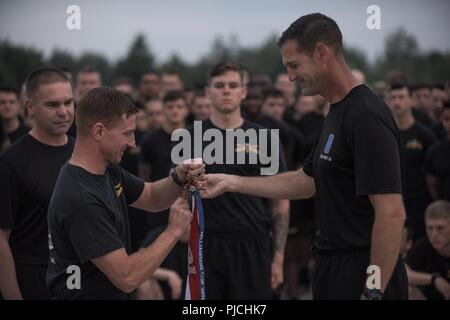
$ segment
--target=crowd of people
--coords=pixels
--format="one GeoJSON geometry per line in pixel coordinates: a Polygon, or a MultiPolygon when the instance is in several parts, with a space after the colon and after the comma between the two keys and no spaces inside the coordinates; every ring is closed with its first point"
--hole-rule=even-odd
{"type": "MultiPolygon", "coordinates": [[[[47,67],[34,71],[20,89],[0,85],[0,292],[5,299],[95,298],[98,293],[86,291],[79,294],[65,288],[66,265],[81,263],[82,281],[113,299],[121,299],[125,291],[133,299],[183,299],[187,276],[189,227],[185,204],[177,201],[171,206],[179,192],[176,185],[170,185],[173,172],[171,134],[179,128],[192,128],[193,121],[202,121],[203,129],[217,128],[225,138],[226,129],[277,129],[281,147],[279,173],[304,167],[306,172],[315,171],[307,159],[320,140],[323,125],[329,112],[345,105],[346,101],[332,101],[319,94],[311,95],[293,81],[291,73],[280,73],[273,79],[266,75],[249,73],[243,66],[225,62],[213,67],[205,79],[206,87],[194,90],[173,70],[143,70],[138,85],[124,76],[104,85],[100,71],[88,66],[74,74],[67,70],[47,67]],[[122,233],[114,235],[104,217],[110,206],[116,206],[129,217],[129,222],[113,218],[122,233]],[[100,177],[105,171],[118,196],[125,188],[126,198],[116,204],[114,194],[105,194],[100,177]],[[96,126],[96,121],[115,111],[122,121],[116,131],[107,126],[96,126]],[[147,265],[144,271],[133,268],[131,281],[114,266],[118,260],[124,269],[147,265]],[[95,155],[121,164],[113,168],[93,161],[95,155]],[[123,246],[125,252],[102,255],[123,246]],[[135,117],[135,127],[127,123],[129,114],[135,117]],[[113,135],[123,129],[124,141],[113,135]],[[177,236],[168,239],[168,226],[177,236]],[[146,195],[147,186],[153,190],[146,195]]],[[[400,251],[406,266],[410,299],[450,299],[450,144],[450,84],[418,84],[397,74],[372,89],[360,70],[352,70],[351,77],[359,91],[369,90],[386,103],[392,113],[379,121],[393,119],[399,134],[402,196],[406,217],[400,251]]],[[[317,258],[311,249],[317,229],[317,201],[327,201],[327,197],[291,200],[229,192],[212,199],[204,199],[206,289],[208,299],[298,299],[311,291],[312,270],[317,258]]],[[[206,173],[224,173],[242,176],[257,176],[262,163],[256,165],[206,164],[206,173]]],[[[384,158],[380,157],[376,167],[362,166],[354,170],[374,170],[369,179],[391,174],[385,167],[384,158]]],[[[372,141],[380,140],[380,146],[366,145],[367,158],[379,149],[389,149],[381,136],[374,136],[372,141]]],[[[361,122],[353,121],[348,126],[362,126],[365,120],[361,116],[361,122]]],[[[359,192],[357,197],[341,201],[363,201],[359,192]]],[[[396,186],[385,186],[387,191],[397,192],[396,186]]],[[[372,99],[369,93],[362,92],[364,99],[372,99]]],[[[322,204],[321,210],[334,210],[322,204]]],[[[359,237],[358,230],[347,230],[359,237]]]]}

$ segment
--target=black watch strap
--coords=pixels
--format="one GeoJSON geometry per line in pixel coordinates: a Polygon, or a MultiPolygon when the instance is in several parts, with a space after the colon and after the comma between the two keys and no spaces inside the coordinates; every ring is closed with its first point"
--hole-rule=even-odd
{"type": "Polygon", "coordinates": [[[170,170],[170,175],[173,180],[177,185],[182,186],[184,185],[183,181],[181,180],[176,171],[175,167],[170,170]]]}

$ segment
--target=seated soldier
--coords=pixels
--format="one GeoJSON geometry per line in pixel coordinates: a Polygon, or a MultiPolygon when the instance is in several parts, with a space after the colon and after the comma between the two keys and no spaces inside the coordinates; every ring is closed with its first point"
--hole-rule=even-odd
{"type": "Polygon", "coordinates": [[[432,300],[441,299],[450,299],[450,201],[439,200],[431,204],[427,209],[425,215],[426,230],[427,236],[420,239],[413,246],[406,259],[407,270],[410,288],[410,299],[428,299],[432,300]]]}

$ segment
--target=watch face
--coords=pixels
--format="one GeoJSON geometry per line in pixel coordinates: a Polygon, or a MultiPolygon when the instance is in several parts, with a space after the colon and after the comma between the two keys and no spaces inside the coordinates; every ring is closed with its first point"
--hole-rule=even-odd
{"type": "Polygon", "coordinates": [[[368,299],[371,300],[382,300],[382,294],[380,290],[378,289],[371,289],[367,291],[368,295],[368,299]]]}

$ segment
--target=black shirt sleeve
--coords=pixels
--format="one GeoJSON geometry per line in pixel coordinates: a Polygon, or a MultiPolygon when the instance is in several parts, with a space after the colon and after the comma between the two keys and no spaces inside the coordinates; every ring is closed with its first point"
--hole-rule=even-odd
{"type": "Polygon", "coordinates": [[[126,202],[129,205],[133,203],[139,198],[143,191],[145,183],[142,179],[137,177],[125,170],[125,169],[121,168],[122,174],[122,183],[123,183],[126,202]]]}
{"type": "Polygon", "coordinates": [[[82,207],[74,211],[66,220],[64,224],[65,230],[78,257],[82,264],[92,259],[97,258],[123,247],[124,245],[114,226],[114,223],[109,216],[108,212],[102,206],[91,204],[82,207]]]}
{"type": "Polygon", "coordinates": [[[392,129],[377,115],[369,113],[363,113],[355,119],[354,127],[351,144],[353,153],[354,168],[355,174],[356,196],[386,193],[401,193],[401,171],[399,147],[398,139],[392,129]]]}
{"type": "Polygon", "coordinates": [[[19,183],[17,175],[13,168],[8,164],[2,161],[0,165],[0,228],[8,229],[12,229],[14,225],[17,214],[19,199],[19,183]]]}
{"type": "Polygon", "coordinates": [[[417,241],[413,246],[405,259],[405,263],[414,270],[417,271],[424,271],[425,267],[424,263],[425,263],[426,259],[427,251],[426,239],[422,238],[417,241]]]}
{"type": "Polygon", "coordinates": [[[310,152],[305,161],[303,165],[303,170],[307,176],[314,177],[313,166],[313,160],[316,148],[315,146],[310,152]]]}

